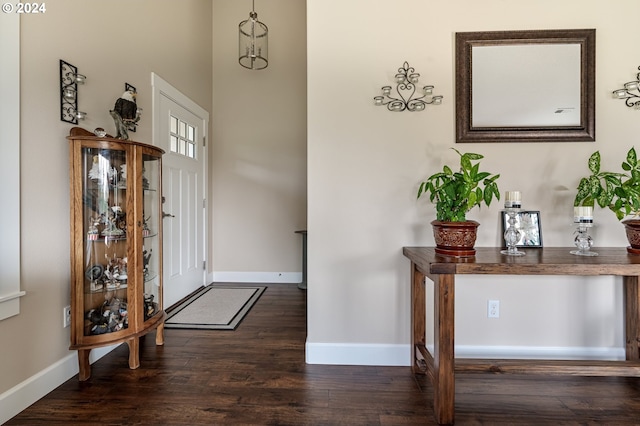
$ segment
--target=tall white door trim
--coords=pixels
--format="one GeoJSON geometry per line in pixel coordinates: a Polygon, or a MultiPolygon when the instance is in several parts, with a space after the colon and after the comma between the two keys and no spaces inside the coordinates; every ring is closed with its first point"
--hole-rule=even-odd
{"type": "Polygon", "coordinates": [[[207,130],[208,132],[209,113],[203,108],[189,98],[163,79],[158,74],[151,72],[152,95],[153,115],[152,135],[153,143],[155,146],[159,137],[158,133],[159,129],[160,111],[159,104],[161,95],[170,99],[188,110],[195,115],[203,119],[205,124],[204,129],[205,135],[208,139],[207,130]]]}
{"type": "Polygon", "coordinates": [[[2,131],[0,138],[0,191],[2,195],[2,207],[0,211],[0,234],[3,240],[0,246],[0,320],[19,314],[20,308],[20,297],[26,295],[25,291],[21,291],[20,250],[15,248],[20,248],[20,146],[21,142],[20,125],[20,15],[3,13],[0,17],[0,54],[2,61],[0,68],[0,125],[2,131]]]}
{"type": "MultiPolygon", "coordinates": [[[[155,73],[151,73],[153,115],[152,134],[152,144],[167,150],[164,138],[168,138],[161,129],[166,129],[168,116],[163,116],[163,108],[166,113],[166,105],[176,104],[173,108],[185,110],[194,116],[193,120],[199,121],[198,125],[200,129],[198,137],[205,142],[208,138],[209,113],[204,109],[155,73]]],[[[207,156],[208,144],[198,145],[198,157],[202,162],[201,178],[197,184],[202,188],[202,200],[197,200],[198,203],[202,203],[202,228],[197,231],[203,233],[202,245],[198,244],[202,249],[204,262],[208,257],[207,218],[206,197],[208,193],[208,171],[207,156]]],[[[183,297],[189,294],[176,295],[176,290],[168,291],[167,283],[165,283],[165,308],[176,302],[179,296],[183,297]]],[[[208,276],[206,267],[202,264],[202,285],[206,285],[208,276]]],[[[167,152],[167,155],[178,155],[167,152]]],[[[165,193],[168,188],[164,188],[165,193]]],[[[165,227],[169,224],[165,222],[165,227]]]]}

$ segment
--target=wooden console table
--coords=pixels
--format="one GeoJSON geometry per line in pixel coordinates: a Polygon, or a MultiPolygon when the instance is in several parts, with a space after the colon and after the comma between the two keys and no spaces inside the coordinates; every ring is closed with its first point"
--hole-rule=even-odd
{"type": "Polygon", "coordinates": [[[625,248],[596,248],[600,256],[589,257],[572,255],[568,252],[574,248],[548,248],[524,249],[526,256],[506,256],[500,254],[500,248],[477,248],[476,257],[459,258],[437,255],[433,247],[403,247],[403,254],[411,260],[411,279],[412,367],[414,374],[428,374],[434,387],[434,419],[440,424],[452,424],[454,420],[455,386],[454,372],[539,374],[595,376],[640,376],[640,293],[639,288],[640,256],[628,254],[625,248]],[[623,276],[625,317],[626,361],[484,360],[454,359],[454,334],[455,278],[456,274],[535,275],[564,275],[587,276],[610,275],[623,276]],[[425,340],[425,276],[434,282],[434,354],[427,350],[425,340]]]}

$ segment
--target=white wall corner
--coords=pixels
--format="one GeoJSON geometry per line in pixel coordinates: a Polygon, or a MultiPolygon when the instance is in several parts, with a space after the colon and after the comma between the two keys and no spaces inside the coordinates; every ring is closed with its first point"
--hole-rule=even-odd
{"type": "Polygon", "coordinates": [[[366,344],[344,343],[314,343],[306,342],[306,364],[344,365],[387,366],[410,366],[410,345],[406,344],[366,344]]]}
{"type": "Polygon", "coordinates": [[[8,296],[0,296],[0,320],[1,320],[20,314],[20,302],[19,298],[27,294],[23,291],[20,291],[8,296]]]}
{"type": "Polygon", "coordinates": [[[20,250],[14,249],[21,246],[20,233],[21,208],[20,179],[20,148],[21,144],[20,121],[20,18],[18,14],[2,13],[0,17],[0,54],[2,61],[0,68],[0,124],[2,131],[0,137],[0,188],[3,206],[0,210],[0,223],[12,225],[2,227],[2,243],[0,247],[0,320],[20,314],[20,297],[26,293],[21,292],[20,250]]]}

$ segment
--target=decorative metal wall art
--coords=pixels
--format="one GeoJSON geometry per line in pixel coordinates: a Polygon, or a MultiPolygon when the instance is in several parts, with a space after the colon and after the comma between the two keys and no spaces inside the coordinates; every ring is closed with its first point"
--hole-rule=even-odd
{"type": "Polygon", "coordinates": [[[130,84],[125,82],[125,91],[131,91],[135,93],[137,93],[137,91],[136,87],[130,84]]]}
{"type": "MultiPolygon", "coordinates": [[[[636,109],[640,109],[640,72],[636,76],[636,80],[625,83],[623,88],[616,90],[612,92],[613,97],[617,99],[624,99],[627,107],[632,107],[636,109]]],[[[640,65],[637,69],[640,70],[640,65]]]]}
{"type": "Polygon", "coordinates": [[[77,69],[78,68],[60,59],[60,76],[61,98],[61,120],[68,123],[77,124],[79,119],[82,120],[86,118],[86,113],[78,110],[78,85],[84,84],[86,80],[86,76],[78,73],[77,69]]]}
{"type": "Polygon", "coordinates": [[[407,110],[412,112],[417,111],[423,111],[427,104],[440,105],[444,96],[437,95],[433,95],[434,86],[431,85],[423,86],[419,93],[416,88],[419,81],[420,74],[415,72],[414,68],[409,66],[408,62],[405,61],[402,67],[398,68],[398,72],[395,76],[397,98],[395,92],[392,96],[392,86],[383,86],[381,89],[383,95],[374,97],[374,105],[379,106],[386,105],[389,111],[398,112],[407,110]]]}

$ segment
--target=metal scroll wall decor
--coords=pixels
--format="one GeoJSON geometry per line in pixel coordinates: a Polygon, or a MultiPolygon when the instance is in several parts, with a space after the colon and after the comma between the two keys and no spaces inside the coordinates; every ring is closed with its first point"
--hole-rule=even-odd
{"type": "Polygon", "coordinates": [[[78,124],[78,120],[85,120],[87,113],[78,110],[78,85],[84,84],[86,80],[86,76],[78,73],[78,68],[60,59],[61,111],[61,120],[73,124],[78,124]]]}
{"type": "MultiPolygon", "coordinates": [[[[640,109],[640,72],[636,76],[636,80],[625,83],[623,89],[618,89],[612,92],[614,98],[619,99],[624,99],[625,103],[628,107],[632,107],[636,109],[640,109]]],[[[638,68],[640,71],[640,66],[638,68]]]]}
{"type": "Polygon", "coordinates": [[[383,95],[374,97],[374,105],[379,106],[386,105],[387,109],[394,112],[409,111],[423,111],[427,104],[440,105],[442,102],[443,96],[433,94],[434,85],[429,85],[423,86],[419,91],[417,90],[420,74],[415,72],[414,68],[409,66],[408,62],[405,61],[402,67],[398,68],[398,72],[394,77],[396,82],[395,93],[392,93],[392,86],[383,86],[381,89],[383,95]]]}

